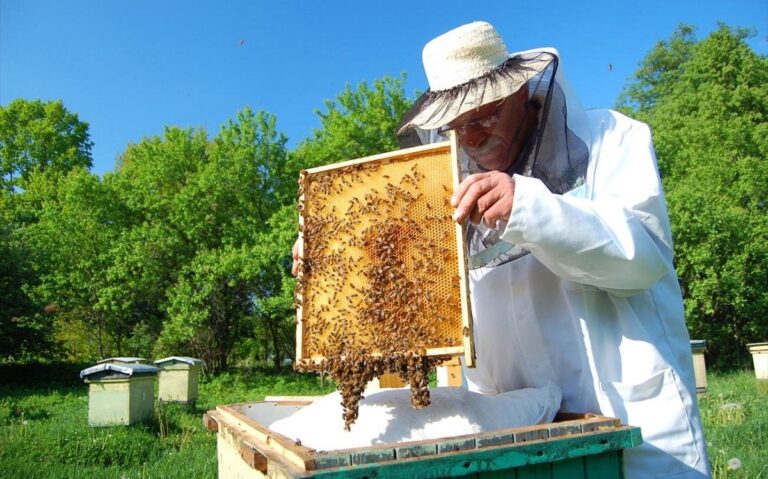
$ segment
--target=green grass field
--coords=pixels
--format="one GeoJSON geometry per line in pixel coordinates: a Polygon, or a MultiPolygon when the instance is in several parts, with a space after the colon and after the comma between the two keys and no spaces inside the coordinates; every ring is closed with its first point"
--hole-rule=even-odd
{"type": "MultiPolygon", "coordinates": [[[[26,366],[0,366],[0,478],[216,478],[216,436],[203,429],[201,421],[201,413],[220,404],[257,401],[268,395],[311,395],[332,391],[332,384],[321,384],[316,376],[283,372],[257,371],[204,378],[200,386],[200,398],[194,411],[178,405],[164,405],[156,408],[156,417],[147,424],[129,427],[92,428],[87,426],[88,388],[76,379],[81,365],[61,365],[56,367],[26,366]]],[[[768,442],[768,382],[757,382],[752,371],[722,375],[709,374],[709,391],[700,398],[715,478],[749,478],[768,477],[765,449],[768,442]],[[735,457],[741,466],[733,470],[735,457]]]]}

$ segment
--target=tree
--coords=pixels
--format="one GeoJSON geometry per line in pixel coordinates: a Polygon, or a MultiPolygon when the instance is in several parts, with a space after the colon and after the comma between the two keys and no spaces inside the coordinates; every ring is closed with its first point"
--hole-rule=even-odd
{"type": "Polygon", "coordinates": [[[396,127],[413,101],[406,97],[403,86],[405,75],[398,80],[387,76],[374,82],[370,89],[365,81],[353,88],[347,85],[334,101],[325,101],[326,112],[317,111],[322,127],[314,131],[313,137],[301,143],[292,156],[291,162],[292,172],[296,179],[300,169],[357,158],[398,149],[396,134],[396,127]]]}
{"type": "Polygon", "coordinates": [[[39,279],[37,284],[27,286],[36,303],[46,305],[54,312],[68,314],[77,318],[92,330],[97,341],[99,357],[105,357],[107,350],[107,337],[117,343],[119,350],[121,341],[125,336],[120,318],[110,314],[101,299],[104,290],[111,286],[107,276],[112,246],[121,233],[118,199],[109,185],[83,168],[77,168],[66,174],[55,171],[38,172],[30,177],[21,199],[36,211],[36,221],[26,225],[19,232],[25,243],[31,246],[32,257],[39,279]]]}
{"type": "Polygon", "coordinates": [[[61,176],[72,169],[91,166],[88,124],[80,121],[76,114],[70,113],[60,101],[46,102],[18,99],[0,108],[0,355],[22,357],[51,352],[54,343],[52,334],[54,314],[47,303],[40,303],[30,294],[40,283],[34,258],[44,255],[25,240],[25,227],[37,223],[42,202],[32,203],[28,195],[23,194],[35,175],[50,173],[49,178],[61,176]]]}
{"type": "Polygon", "coordinates": [[[87,168],[91,166],[91,151],[92,143],[89,138],[88,124],[79,120],[77,115],[68,111],[60,101],[46,102],[35,100],[16,99],[5,107],[0,106],[0,190],[10,193],[27,182],[34,170],[53,170],[65,172],[79,166],[87,168]]]}
{"type": "Polygon", "coordinates": [[[0,195],[0,358],[9,357],[21,358],[45,352],[52,347],[50,331],[51,317],[43,312],[26,292],[24,288],[37,284],[37,279],[30,259],[31,253],[29,246],[19,239],[17,227],[14,223],[16,206],[14,197],[9,195],[0,195]]]}
{"type": "MultiPolygon", "coordinates": [[[[280,207],[279,198],[295,180],[286,176],[286,138],[276,130],[276,119],[270,114],[244,109],[210,141],[204,131],[167,128],[163,138],[150,138],[128,148],[119,165],[118,179],[120,194],[136,220],[120,240],[116,259],[108,275],[123,287],[114,289],[110,296],[115,309],[126,312],[138,310],[142,302],[149,302],[143,309],[158,317],[156,333],[160,339],[155,351],[177,354],[181,351],[190,351],[204,358],[215,369],[226,369],[233,348],[249,323],[257,295],[243,271],[252,260],[247,256],[260,232],[268,232],[268,218],[280,207]]],[[[290,256],[290,247],[282,255],[290,256]]]]}
{"type": "Polygon", "coordinates": [[[621,108],[653,127],[657,154],[668,201],[676,252],[676,267],[685,299],[687,323],[693,336],[709,339],[711,360],[718,367],[742,367],[748,359],[745,344],[751,341],[761,341],[768,337],[768,323],[764,320],[768,305],[768,219],[768,92],[768,60],[752,51],[745,42],[750,32],[722,25],[702,41],[694,41],[692,27],[681,26],[668,42],[660,42],[643,62],[632,83],[625,89],[621,98],[621,108]]]}

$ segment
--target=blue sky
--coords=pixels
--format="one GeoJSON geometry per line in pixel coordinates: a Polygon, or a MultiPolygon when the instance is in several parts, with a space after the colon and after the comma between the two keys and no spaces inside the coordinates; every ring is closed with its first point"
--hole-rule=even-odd
{"type": "Polygon", "coordinates": [[[768,1],[672,0],[551,1],[538,3],[514,1],[375,2],[349,1],[303,1],[91,0],[0,0],[0,104],[4,105],[16,98],[60,100],[90,126],[95,173],[113,171],[115,159],[129,143],[139,142],[143,137],[162,134],[163,126],[204,127],[212,137],[225,122],[246,106],[276,114],[279,129],[288,136],[291,149],[320,125],[314,110],[323,108],[324,101],[335,98],[345,85],[408,73],[406,92],[427,88],[421,62],[421,49],[428,40],[450,29],[473,20],[488,20],[500,31],[511,52],[550,45],[560,49],[566,74],[587,107],[611,107],[640,61],[659,40],[667,39],[681,22],[695,26],[700,39],[717,27],[717,22],[755,29],[758,35],[749,42],[758,53],[768,55],[768,1]]]}

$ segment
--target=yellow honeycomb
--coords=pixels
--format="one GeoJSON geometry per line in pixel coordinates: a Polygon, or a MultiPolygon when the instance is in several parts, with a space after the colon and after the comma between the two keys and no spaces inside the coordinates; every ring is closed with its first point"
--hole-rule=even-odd
{"type": "Polygon", "coordinates": [[[466,294],[461,231],[453,221],[449,199],[454,187],[453,150],[449,142],[303,171],[300,180],[300,218],[302,243],[297,291],[297,360],[314,361],[355,348],[373,354],[395,351],[415,351],[428,355],[463,355],[468,328],[468,302],[462,299],[466,294]]]}

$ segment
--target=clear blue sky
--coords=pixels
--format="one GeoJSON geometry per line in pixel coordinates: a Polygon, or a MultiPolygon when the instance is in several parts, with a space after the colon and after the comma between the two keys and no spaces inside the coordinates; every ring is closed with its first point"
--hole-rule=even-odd
{"type": "Polygon", "coordinates": [[[768,1],[764,0],[617,0],[521,2],[517,1],[372,2],[352,1],[304,1],[90,0],[0,0],[0,104],[4,105],[16,98],[60,100],[90,126],[95,173],[101,174],[114,168],[114,160],[129,143],[139,142],[143,137],[162,134],[164,125],[205,128],[212,137],[225,122],[246,106],[274,113],[292,148],[320,125],[313,110],[323,108],[324,100],[335,98],[345,85],[408,73],[407,92],[427,88],[421,64],[421,48],[428,40],[450,29],[473,20],[488,20],[500,31],[511,51],[552,45],[561,51],[565,72],[587,107],[611,107],[639,62],[658,40],[667,39],[681,21],[696,26],[698,39],[715,29],[719,20],[731,26],[754,28],[758,35],[749,43],[760,55],[768,52],[768,1]]]}

